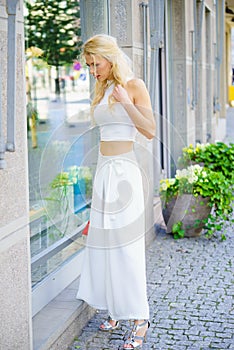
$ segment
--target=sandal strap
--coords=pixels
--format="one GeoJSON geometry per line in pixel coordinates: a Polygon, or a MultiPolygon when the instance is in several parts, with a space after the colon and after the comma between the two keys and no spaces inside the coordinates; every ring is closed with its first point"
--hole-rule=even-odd
{"type": "Polygon", "coordinates": [[[104,321],[103,324],[104,327],[100,327],[101,330],[110,330],[114,329],[118,327],[119,321],[112,320],[115,321],[115,325],[113,327],[112,325],[109,321],[113,319],[109,318],[107,319],[109,320],[104,321]]]}
{"type": "Polygon", "coordinates": [[[147,320],[146,320],[140,324],[134,324],[134,326],[131,332],[129,339],[126,340],[125,344],[130,345],[131,345],[133,349],[137,348],[141,349],[142,347],[143,342],[145,338],[146,333],[150,325],[149,321],[147,320]],[[148,326],[146,330],[145,331],[145,335],[143,336],[139,336],[136,334],[139,330],[145,326],[146,325],[148,326]],[[135,340],[139,340],[142,342],[140,343],[135,340]]]}
{"type": "Polygon", "coordinates": [[[112,328],[112,325],[106,320],[103,324],[105,327],[106,328],[112,328]]]}
{"type": "Polygon", "coordinates": [[[116,320],[112,319],[111,316],[108,316],[108,319],[106,320],[111,321],[115,321],[116,323],[116,320]]]}
{"type": "Polygon", "coordinates": [[[147,320],[146,320],[140,324],[136,324],[136,326],[140,328],[146,325],[146,323],[147,325],[149,321],[147,320]]]}
{"type": "Polygon", "coordinates": [[[144,336],[140,336],[134,335],[133,340],[137,339],[142,340],[144,340],[145,337],[144,336]]]}
{"type": "MultiPolygon", "coordinates": [[[[125,344],[133,346],[132,347],[132,349],[139,348],[143,347],[141,346],[143,345],[139,343],[134,341],[135,340],[129,340],[125,342],[125,344]]],[[[131,349],[130,347],[129,349],[131,349]]]]}
{"type": "Polygon", "coordinates": [[[135,324],[133,328],[133,331],[136,332],[141,328],[147,324],[149,329],[149,322],[150,321],[146,320],[140,324],[135,324]]]}

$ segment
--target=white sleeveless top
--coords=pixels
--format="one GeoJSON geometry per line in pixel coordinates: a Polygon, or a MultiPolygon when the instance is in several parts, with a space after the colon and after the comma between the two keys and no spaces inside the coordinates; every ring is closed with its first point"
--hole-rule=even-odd
{"type": "Polygon", "coordinates": [[[114,84],[112,84],[106,91],[102,99],[99,104],[95,107],[94,112],[94,119],[96,123],[100,129],[100,135],[101,141],[135,141],[137,130],[133,122],[124,108],[119,102],[114,103],[110,108],[108,102],[108,98],[112,92],[114,88],[114,84]]]}

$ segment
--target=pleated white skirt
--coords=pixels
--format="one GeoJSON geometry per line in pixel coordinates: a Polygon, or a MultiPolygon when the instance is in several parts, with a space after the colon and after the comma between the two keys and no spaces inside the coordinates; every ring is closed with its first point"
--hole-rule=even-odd
{"type": "Polygon", "coordinates": [[[83,300],[96,309],[107,310],[111,318],[115,320],[144,319],[149,319],[149,309],[146,288],[145,259],[145,243],[144,200],[141,173],[133,151],[115,156],[103,156],[100,152],[93,187],[93,192],[89,231],[84,254],[84,259],[77,298],[83,300]]]}

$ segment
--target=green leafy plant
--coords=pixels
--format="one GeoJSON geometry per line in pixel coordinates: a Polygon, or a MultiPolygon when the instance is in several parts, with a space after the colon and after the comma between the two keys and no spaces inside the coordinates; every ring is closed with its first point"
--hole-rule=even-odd
{"type": "Polygon", "coordinates": [[[49,212],[49,216],[53,218],[54,221],[62,222],[63,229],[61,230],[64,232],[67,230],[69,222],[69,218],[74,215],[74,185],[81,186],[82,190],[85,190],[85,193],[80,194],[85,195],[86,199],[91,198],[92,188],[92,173],[90,168],[85,166],[72,166],[66,171],[61,172],[57,174],[50,184],[49,195],[45,198],[47,201],[47,212],[49,212]]]}
{"type": "Polygon", "coordinates": [[[206,168],[208,168],[216,172],[221,172],[228,179],[234,180],[234,143],[226,144],[220,141],[215,143],[197,144],[196,146],[190,145],[187,147],[183,148],[182,152],[182,156],[178,160],[179,167],[186,167],[192,164],[196,163],[200,163],[206,168]]]}
{"type": "Polygon", "coordinates": [[[62,226],[61,231],[65,232],[68,226],[69,216],[68,218],[68,213],[72,206],[72,182],[69,178],[68,172],[61,172],[56,176],[50,184],[50,190],[49,195],[45,198],[47,202],[46,208],[50,218],[53,218],[53,221],[62,221],[62,226]]]}
{"type": "Polygon", "coordinates": [[[78,184],[81,179],[85,180],[85,184],[87,185],[88,191],[86,190],[86,194],[90,194],[92,187],[92,173],[89,167],[83,166],[73,166],[69,167],[68,171],[59,173],[53,180],[50,185],[52,189],[58,188],[62,188],[66,195],[67,187],[76,184],[78,184]]]}
{"type": "MultiPolygon", "coordinates": [[[[70,196],[73,191],[73,185],[79,184],[80,180],[85,182],[85,192],[86,198],[91,198],[92,190],[92,173],[90,168],[85,166],[73,166],[68,169],[68,171],[64,171],[58,174],[53,180],[50,184],[50,188],[52,189],[51,196],[46,198],[48,200],[58,204],[60,208],[60,211],[64,211],[64,215],[68,211],[71,204],[70,196]]],[[[58,211],[57,205],[54,211],[58,211]]]]}
{"type": "Polygon", "coordinates": [[[61,188],[63,192],[63,193],[66,197],[68,186],[71,186],[73,183],[69,176],[69,173],[67,172],[61,172],[54,178],[50,185],[52,189],[61,188]]]}
{"type": "Polygon", "coordinates": [[[173,223],[172,232],[173,234],[175,239],[182,238],[184,237],[185,230],[183,229],[182,228],[183,224],[180,220],[178,223],[177,221],[174,225],[173,223]]]}
{"type": "MultiPolygon", "coordinates": [[[[176,173],[175,178],[169,179],[164,179],[160,181],[160,195],[164,206],[176,197],[183,194],[191,194],[195,197],[201,196],[204,198],[209,198],[209,206],[213,208],[211,212],[206,219],[203,219],[204,227],[208,236],[212,235],[215,231],[221,231],[226,221],[231,220],[231,215],[233,211],[232,204],[234,198],[233,195],[233,185],[232,176],[227,177],[222,171],[215,171],[207,167],[205,167],[195,164],[181,170],[177,170],[176,173]]],[[[176,222],[173,226],[172,232],[175,238],[181,238],[184,236],[184,232],[182,222],[176,222]]]]}
{"type": "Polygon", "coordinates": [[[79,180],[83,179],[85,182],[85,189],[86,197],[89,198],[91,197],[92,191],[92,173],[90,168],[86,166],[73,166],[71,167],[70,167],[67,174],[70,181],[74,184],[78,184],[79,180]]]}

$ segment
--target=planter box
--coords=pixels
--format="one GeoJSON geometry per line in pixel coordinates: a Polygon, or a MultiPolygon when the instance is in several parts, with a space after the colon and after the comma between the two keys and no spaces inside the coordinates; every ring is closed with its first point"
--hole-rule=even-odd
{"type": "Polygon", "coordinates": [[[183,225],[182,227],[185,231],[184,237],[194,237],[199,236],[205,224],[201,221],[208,217],[211,211],[211,207],[209,205],[209,198],[205,198],[201,196],[195,197],[190,194],[184,194],[173,198],[170,202],[163,206],[162,212],[165,223],[167,227],[167,233],[171,233],[173,225],[178,222],[181,221],[183,225]]]}

